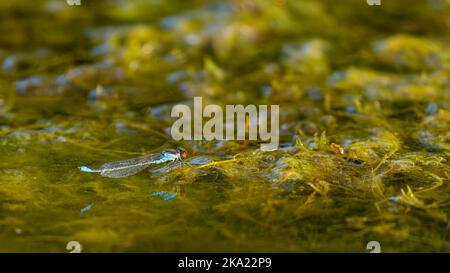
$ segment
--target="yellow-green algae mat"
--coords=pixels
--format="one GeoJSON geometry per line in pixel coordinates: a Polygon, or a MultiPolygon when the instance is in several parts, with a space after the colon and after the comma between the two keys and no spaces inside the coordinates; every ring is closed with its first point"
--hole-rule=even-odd
{"type": "Polygon", "coordinates": [[[369,6],[364,0],[334,1],[330,0],[160,1],[81,1],[82,6],[70,7],[63,1],[19,1],[5,0],[0,2],[0,33],[0,55],[0,252],[66,252],[67,242],[78,241],[86,252],[178,252],[182,251],[319,252],[366,252],[367,241],[379,241],[383,252],[449,252],[450,172],[450,45],[449,40],[450,4],[449,0],[381,1],[381,6],[369,6]],[[170,110],[175,103],[192,101],[192,96],[202,96],[205,104],[280,104],[281,145],[278,151],[260,152],[258,143],[246,141],[174,142],[168,133],[171,125],[170,110]],[[184,164],[171,169],[145,171],[126,178],[113,179],[78,171],[80,165],[92,166],[180,147],[187,148],[190,160],[201,158],[202,164],[184,164]]]}

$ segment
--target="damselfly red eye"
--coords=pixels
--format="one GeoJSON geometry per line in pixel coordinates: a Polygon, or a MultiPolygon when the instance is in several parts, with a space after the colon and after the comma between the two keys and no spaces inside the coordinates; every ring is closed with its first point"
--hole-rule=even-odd
{"type": "Polygon", "coordinates": [[[184,158],[187,157],[187,154],[186,150],[182,150],[181,152],[181,156],[184,158]]]}

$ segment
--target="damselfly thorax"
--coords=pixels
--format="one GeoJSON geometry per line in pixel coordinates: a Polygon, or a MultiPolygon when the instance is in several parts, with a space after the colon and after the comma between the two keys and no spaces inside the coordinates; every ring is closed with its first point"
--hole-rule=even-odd
{"type": "Polygon", "coordinates": [[[89,167],[85,166],[78,167],[80,170],[86,172],[94,172],[99,173],[103,176],[107,177],[116,178],[127,177],[135,174],[143,170],[152,165],[167,163],[178,161],[180,161],[187,156],[187,152],[183,149],[179,148],[175,150],[168,150],[158,153],[151,154],[139,157],[118,161],[107,163],[103,165],[98,169],[93,169],[89,167]]]}

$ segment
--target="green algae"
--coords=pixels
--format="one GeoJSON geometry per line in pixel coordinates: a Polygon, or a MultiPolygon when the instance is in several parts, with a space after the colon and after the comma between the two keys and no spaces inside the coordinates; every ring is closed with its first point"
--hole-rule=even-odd
{"type": "Polygon", "coordinates": [[[367,241],[380,241],[382,252],[449,252],[450,204],[450,87],[449,80],[450,48],[448,27],[450,3],[444,0],[426,1],[382,1],[381,7],[370,7],[363,1],[352,0],[337,4],[333,0],[241,1],[124,1],[96,3],[82,1],[81,7],[69,7],[62,1],[35,1],[33,6],[16,1],[2,1],[0,32],[13,34],[0,36],[0,252],[65,252],[68,241],[79,241],[86,252],[178,252],[182,251],[319,252],[365,252],[367,241]],[[189,103],[194,95],[202,96],[205,104],[280,104],[281,149],[271,152],[258,151],[259,143],[248,141],[175,142],[167,132],[171,125],[170,110],[174,103],[189,103]],[[201,156],[207,163],[176,166],[169,171],[143,172],[129,178],[111,179],[79,172],[78,166],[100,164],[178,147],[186,148],[192,160],[201,156]],[[176,198],[165,200],[151,196],[155,192],[176,193],[176,198]],[[95,204],[87,213],[80,213],[89,204],[95,204]]]}

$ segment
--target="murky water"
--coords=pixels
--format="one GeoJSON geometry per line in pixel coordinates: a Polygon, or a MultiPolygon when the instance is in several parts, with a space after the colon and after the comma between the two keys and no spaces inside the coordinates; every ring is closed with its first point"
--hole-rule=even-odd
{"type": "Polygon", "coordinates": [[[0,252],[65,252],[68,241],[78,241],[86,252],[177,252],[181,251],[320,252],[366,252],[367,241],[380,241],[382,251],[450,252],[449,234],[450,190],[450,84],[449,1],[383,1],[379,8],[356,0],[339,3],[330,0],[160,1],[81,1],[81,6],[68,6],[64,0],[43,1],[0,1],[0,217],[0,252]],[[281,144],[279,151],[260,152],[258,143],[250,141],[173,141],[169,132],[174,119],[169,116],[172,106],[177,103],[192,104],[193,96],[202,96],[205,104],[280,104],[281,144]],[[79,171],[78,166],[99,167],[105,163],[181,147],[188,151],[188,164],[152,167],[128,178],[109,178],[79,171]]]}

